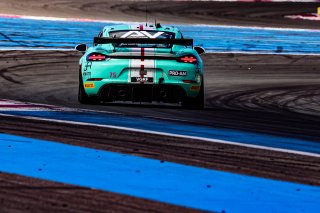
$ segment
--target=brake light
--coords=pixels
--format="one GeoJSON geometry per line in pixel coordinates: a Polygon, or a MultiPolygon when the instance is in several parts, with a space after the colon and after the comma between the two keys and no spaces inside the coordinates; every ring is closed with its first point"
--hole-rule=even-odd
{"type": "Polygon", "coordinates": [[[178,59],[179,62],[190,63],[196,63],[197,61],[197,60],[194,56],[190,55],[191,56],[183,56],[178,59]]]}
{"type": "Polygon", "coordinates": [[[198,83],[196,81],[192,80],[183,80],[184,83],[198,83]]]}
{"type": "Polygon", "coordinates": [[[92,53],[87,56],[87,61],[99,61],[106,60],[107,56],[99,53],[92,53]]]}

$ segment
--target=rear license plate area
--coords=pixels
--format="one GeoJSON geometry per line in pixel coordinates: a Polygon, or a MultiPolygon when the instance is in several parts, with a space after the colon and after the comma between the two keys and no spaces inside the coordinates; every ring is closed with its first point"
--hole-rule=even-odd
{"type": "Polygon", "coordinates": [[[141,82],[147,82],[152,83],[153,81],[153,77],[131,77],[131,82],[138,82],[136,83],[141,82]]]}

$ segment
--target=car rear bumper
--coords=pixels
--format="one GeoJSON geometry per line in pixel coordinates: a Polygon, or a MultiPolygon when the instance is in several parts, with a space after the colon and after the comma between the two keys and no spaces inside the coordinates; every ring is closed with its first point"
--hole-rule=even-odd
{"type": "Polygon", "coordinates": [[[186,97],[186,93],[184,89],[179,85],[157,84],[106,84],[99,89],[98,95],[101,100],[106,101],[121,101],[144,102],[150,102],[155,101],[167,103],[178,103],[182,101],[186,97]]]}

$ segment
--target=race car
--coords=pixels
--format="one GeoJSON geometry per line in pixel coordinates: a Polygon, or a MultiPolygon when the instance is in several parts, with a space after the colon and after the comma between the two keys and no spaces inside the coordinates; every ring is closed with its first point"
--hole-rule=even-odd
{"type": "Polygon", "coordinates": [[[196,108],[200,109],[204,107],[203,63],[199,55],[205,52],[202,47],[193,47],[193,39],[185,39],[178,28],[171,26],[165,26],[158,23],[154,24],[118,25],[106,26],[94,39],[93,46],[89,48],[86,44],[78,44],[75,49],[83,53],[83,55],[80,60],[78,101],[83,104],[92,104],[100,101],[107,102],[123,101],[138,102],[153,102],[178,103],[187,108],[196,108]]]}

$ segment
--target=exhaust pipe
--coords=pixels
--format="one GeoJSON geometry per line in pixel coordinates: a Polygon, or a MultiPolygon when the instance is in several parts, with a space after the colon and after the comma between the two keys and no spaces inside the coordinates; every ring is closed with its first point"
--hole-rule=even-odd
{"type": "Polygon", "coordinates": [[[126,92],[125,90],[119,90],[118,92],[118,96],[121,97],[125,97],[127,93],[126,92]]]}
{"type": "Polygon", "coordinates": [[[167,95],[166,91],[162,90],[159,92],[159,96],[162,98],[166,98],[167,96],[167,95]]]}

